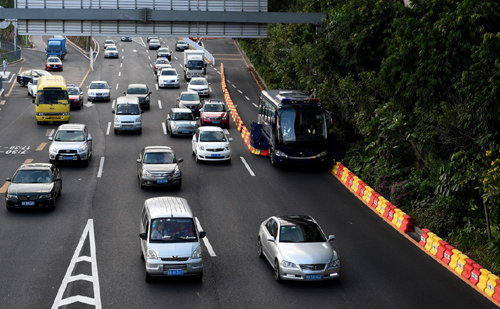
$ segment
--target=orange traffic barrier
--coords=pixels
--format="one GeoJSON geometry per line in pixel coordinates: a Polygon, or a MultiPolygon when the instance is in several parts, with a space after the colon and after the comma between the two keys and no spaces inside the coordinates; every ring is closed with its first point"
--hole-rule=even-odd
{"type": "Polygon", "coordinates": [[[462,252],[457,249],[453,249],[449,264],[448,264],[450,268],[455,269],[457,266],[459,258],[459,254],[462,254],[462,252]]]}
{"type": "Polygon", "coordinates": [[[440,244],[437,251],[436,257],[441,260],[443,259],[445,250],[446,250],[446,245],[448,245],[448,243],[446,241],[442,240],[440,240],[439,243],[440,244]]]}
{"type": "Polygon", "coordinates": [[[453,250],[456,249],[451,245],[447,244],[449,245],[445,245],[445,253],[444,251],[442,260],[445,264],[449,265],[449,264],[454,253],[453,254],[453,250]]]}
{"type": "Polygon", "coordinates": [[[495,292],[497,285],[497,280],[499,280],[500,279],[497,275],[493,274],[488,274],[488,277],[487,286],[484,292],[491,297],[495,294],[495,292]]]}
{"type": "Polygon", "coordinates": [[[473,266],[473,270],[472,268],[471,273],[469,280],[469,281],[475,285],[477,285],[479,281],[479,278],[481,274],[480,270],[483,268],[480,264],[475,263],[475,264],[471,265],[473,266]]]}
{"type": "Polygon", "coordinates": [[[339,166],[339,163],[335,163],[333,167],[332,172],[334,175],[337,175],[338,170],[339,166]]]}
{"type": "Polygon", "coordinates": [[[419,243],[420,245],[425,247],[428,237],[428,233],[430,232],[428,229],[424,228],[423,227],[422,232],[423,232],[420,238],[420,242],[419,243]]]}
{"type": "Polygon", "coordinates": [[[369,201],[370,206],[374,207],[375,208],[377,207],[379,196],[380,198],[380,194],[374,191],[373,191],[371,195],[370,202],[369,201]]]}
{"type": "Polygon", "coordinates": [[[402,219],[402,223],[400,227],[401,230],[406,233],[407,232],[412,232],[414,231],[413,226],[411,222],[411,216],[404,214],[402,219]]]}
{"type": "Polygon", "coordinates": [[[354,179],[355,177],[357,178],[353,172],[349,172],[348,174],[348,178],[346,183],[348,187],[352,188],[352,187],[354,183],[354,179]]]}
{"type": "Polygon", "coordinates": [[[480,269],[479,283],[478,281],[477,286],[481,291],[485,291],[485,290],[487,287],[487,283],[489,279],[488,276],[488,275],[492,273],[490,271],[485,269],[486,268],[484,268],[480,269]]]}
{"type": "Polygon", "coordinates": [[[500,302],[500,280],[498,279],[497,278],[496,283],[497,283],[495,288],[495,292],[493,296],[494,299],[498,302],[500,302]]]}
{"type": "Polygon", "coordinates": [[[364,182],[360,180],[358,184],[358,188],[357,192],[356,192],[358,196],[363,197],[364,197],[365,191],[366,183],[364,183],[364,182]]]}
{"type": "Polygon", "coordinates": [[[389,211],[387,218],[388,221],[392,222],[393,218],[394,220],[395,213],[397,209],[397,207],[391,207],[391,209],[389,211]]]}
{"type": "Polygon", "coordinates": [[[473,265],[475,264],[475,261],[469,258],[465,260],[466,264],[464,265],[464,269],[462,273],[462,277],[467,278],[465,279],[470,279],[471,273],[473,269],[473,265]]]}
{"type": "Polygon", "coordinates": [[[386,206],[385,211],[383,215],[387,220],[389,217],[389,213],[390,211],[395,209],[397,207],[395,206],[391,203],[390,202],[386,202],[386,206]]]}

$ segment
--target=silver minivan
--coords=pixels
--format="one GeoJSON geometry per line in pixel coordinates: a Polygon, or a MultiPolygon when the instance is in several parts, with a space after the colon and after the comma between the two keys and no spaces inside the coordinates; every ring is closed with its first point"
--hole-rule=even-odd
{"type": "Polygon", "coordinates": [[[202,280],[203,274],[202,249],[199,241],[206,236],[206,232],[202,231],[197,219],[193,217],[191,210],[186,199],[177,197],[157,197],[148,199],[145,202],[142,209],[140,228],[141,257],[145,259],[146,281],[150,282],[153,277],[180,276],[193,276],[198,280],[202,280]]]}
{"type": "Polygon", "coordinates": [[[142,134],[142,117],[141,115],[144,111],[140,107],[139,100],[137,97],[123,96],[117,98],[116,103],[115,109],[111,112],[115,114],[114,125],[114,133],[117,134],[123,131],[132,131],[138,134],[142,134]]]}

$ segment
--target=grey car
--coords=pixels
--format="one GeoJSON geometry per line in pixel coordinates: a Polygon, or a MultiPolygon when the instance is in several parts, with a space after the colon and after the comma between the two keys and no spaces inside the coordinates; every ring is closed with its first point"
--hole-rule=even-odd
{"type": "Polygon", "coordinates": [[[200,97],[198,93],[197,92],[189,91],[183,91],[176,100],[176,107],[183,108],[187,108],[191,110],[196,117],[200,116],[200,110],[202,107],[204,101],[200,97]]]}
{"type": "Polygon", "coordinates": [[[165,146],[149,146],[142,149],[137,160],[137,172],[140,183],[140,187],[143,188],[146,186],[172,186],[180,189],[182,184],[182,173],[179,164],[184,160],[176,157],[171,147],[165,146]]]}
{"type": "Polygon", "coordinates": [[[330,242],[336,238],[332,234],[327,238],[315,220],[311,216],[295,215],[290,216],[273,216],[264,221],[260,226],[258,237],[258,256],[266,258],[273,268],[275,280],[279,282],[283,280],[308,281],[333,280],[340,278],[340,258],[330,242]]]}
{"type": "Polygon", "coordinates": [[[127,96],[131,96],[139,98],[139,102],[141,109],[145,110],[149,110],[150,108],[150,96],[152,93],[146,84],[129,84],[126,91],[123,93],[127,96]]]}
{"type": "Polygon", "coordinates": [[[87,166],[92,155],[92,135],[89,133],[85,124],[64,124],[59,126],[57,130],[54,134],[54,136],[49,136],[49,138],[52,142],[49,148],[49,159],[50,163],[63,162],[80,162],[87,166]]]}
{"type": "Polygon", "coordinates": [[[195,118],[193,114],[190,109],[184,108],[172,108],[167,116],[166,121],[166,128],[171,137],[175,135],[185,135],[192,136],[196,131],[199,126],[198,121],[198,117],[195,118]]]}

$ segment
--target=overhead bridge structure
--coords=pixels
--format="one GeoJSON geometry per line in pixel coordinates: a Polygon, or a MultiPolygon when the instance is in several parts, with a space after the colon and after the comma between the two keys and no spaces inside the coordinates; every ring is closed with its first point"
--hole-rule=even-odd
{"type": "Polygon", "coordinates": [[[266,0],[125,0],[17,0],[15,9],[0,9],[0,19],[17,19],[19,35],[48,35],[93,36],[126,35],[126,36],[153,35],[165,37],[177,37],[181,36],[200,37],[257,38],[267,37],[267,23],[303,23],[319,25],[326,15],[321,13],[287,13],[267,12],[268,4],[266,0]]]}

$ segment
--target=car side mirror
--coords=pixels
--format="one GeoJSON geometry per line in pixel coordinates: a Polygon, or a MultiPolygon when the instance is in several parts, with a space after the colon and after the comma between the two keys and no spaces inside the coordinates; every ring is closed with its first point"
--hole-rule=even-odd
{"type": "Polygon", "coordinates": [[[53,180],[55,181],[61,181],[61,179],[62,178],[58,177],[53,180]]]}
{"type": "Polygon", "coordinates": [[[272,236],[268,236],[267,239],[269,242],[274,242],[275,240],[276,239],[272,236]]]}
{"type": "Polygon", "coordinates": [[[50,136],[47,138],[51,141],[54,139],[52,138],[54,137],[50,136]]]}
{"type": "Polygon", "coordinates": [[[141,114],[144,113],[144,110],[141,110],[141,114]]]}
{"type": "Polygon", "coordinates": [[[108,85],[108,89],[111,89],[113,87],[109,86],[108,85]]]}
{"type": "Polygon", "coordinates": [[[140,158],[136,160],[138,162],[136,163],[141,163],[141,159],[140,158]]]}
{"type": "Polygon", "coordinates": [[[146,233],[140,233],[139,236],[142,240],[146,240],[147,236],[146,237],[146,233]]]}
{"type": "Polygon", "coordinates": [[[205,231],[201,231],[199,234],[199,238],[201,239],[205,237],[206,237],[206,232],[205,231]]]}
{"type": "Polygon", "coordinates": [[[335,240],[335,236],[333,235],[329,235],[328,239],[329,241],[334,240],[335,240]]]}
{"type": "Polygon", "coordinates": [[[32,99],[32,103],[34,104],[35,103],[35,99],[32,99]]]}
{"type": "Polygon", "coordinates": [[[208,84],[210,85],[212,83],[209,82],[208,84]]]}
{"type": "Polygon", "coordinates": [[[83,91],[82,93],[81,91],[80,95],[84,95],[83,91]]]}
{"type": "Polygon", "coordinates": [[[199,120],[201,118],[199,117],[195,117],[195,120],[199,120]]]}
{"type": "Polygon", "coordinates": [[[11,178],[6,178],[7,183],[8,182],[11,182],[11,178]]]}
{"type": "Polygon", "coordinates": [[[123,94],[126,95],[126,91],[124,91],[123,94]]]}
{"type": "Polygon", "coordinates": [[[152,93],[151,90],[148,94],[149,95],[153,94],[152,93]]]}
{"type": "Polygon", "coordinates": [[[87,141],[88,139],[88,141],[92,141],[93,140],[91,135],[89,134],[87,141]]]}
{"type": "Polygon", "coordinates": [[[179,163],[183,162],[183,159],[182,158],[178,158],[177,161],[177,163],[179,163]]]}
{"type": "Polygon", "coordinates": [[[170,116],[166,116],[168,117],[165,119],[170,120],[171,119],[170,116]]]}
{"type": "Polygon", "coordinates": [[[112,109],[112,113],[115,114],[115,111],[113,110],[112,109]]]}
{"type": "Polygon", "coordinates": [[[234,139],[231,138],[229,138],[229,142],[230,142],[234,139]]]}

